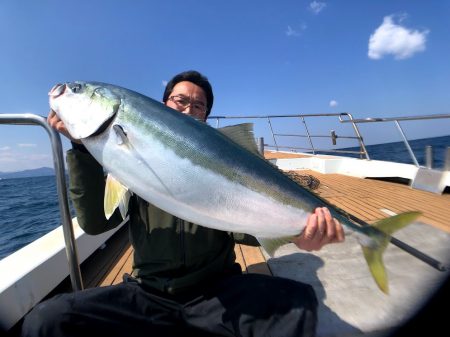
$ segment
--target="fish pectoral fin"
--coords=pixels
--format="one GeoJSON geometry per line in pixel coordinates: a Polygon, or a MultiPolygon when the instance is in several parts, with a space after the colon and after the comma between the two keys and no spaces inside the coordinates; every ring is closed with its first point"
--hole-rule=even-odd
{"type": "Polygon", "coordinates": [[[125,218],[128,207],[128,203],[130,195],[128,188],[123,185],[110,174],[108,174],[105,187],[104,204],[105,217],[108,219],[111,217],[118,206],[121,212],[122,218],[125,218]]]}
{"type": "Polygon", "coordinates": [[[216,129],[236,143],[243,147],[254,154],[261,156],[258,150],[254,137],[253,124],[251,123],[243,123],[241,124],[233,125],[220,128],[216,129]]]}
{"type": "Polygon", "coordinates": [[[123,220],[127,216],[129,203],[130,198],[132,194],[128,189],[121,199],[120,203],[119,204],[119,210],[123,220]]]}
{"type": "Polygon", "coordinates": [[[127,144],[129,143],[127,135],[125,131],[122,126],[118,124],[114,124],[113,127],[113,129],[116,135],[117,139],[117,144],[120,145],[127,144]]]}
{"type": "Polygon", "coordinates": [[[271,257],[273,257],[276,250],[280,247],[284,245],[292,242],[292,237],[269,238],[258,238],[259,237],[256,238],[261,245],[264,249],[269,255],[271,257]]]}
{"type": "Polygon", "coordinates": [[[365,244],[363,240],[360,242],[366,262],[373,277],[380,290],[387,294],[389,293],[388,279],[382,256],[390,240],[391,234],[400,229],[408,225],[420,216],[421,212],[405,212],[379,221],[372,226],[376,228],[382,233],[372,236],[369,234],[370,239],[365,244]]]}

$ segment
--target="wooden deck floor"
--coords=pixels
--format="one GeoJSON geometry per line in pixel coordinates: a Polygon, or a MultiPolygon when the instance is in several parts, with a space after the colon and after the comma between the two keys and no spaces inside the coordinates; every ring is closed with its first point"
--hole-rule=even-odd
{"type": "MultiPolygon", "coordinates": [[[[122,282],[123,275],[126,273],[130,274],[132,270],[132,263],[133,251],[128,240],[128,227],[124,226],[117,234],[107,241],[105,249],[98,250],[94,255],[81,265],[84,287],[89,288],[97,286],[106,286],[116,284],[122,282]]],[[[259,247],[253,247],[236,244],[235,249],[237,262],[241,265],[243,273],[258,273],[271,275],[272,273],[267,263],[264,255],[259,247]]],[[[69,286],[67,281],[64,287],[69,286]]]]}
{"type": "Polygon", "coordinates": [[[424,191],[411,189],[409,186],[397,183],[371,179],[364,179],[335,174],[322,174],[311,171],[296,171],[300,174],[311,174],[321,181],[320,187],[315,192],[320,196],[337,206],[365,221],[372,223],[388,216],[385,210],[397,213],[408,211],[420,211],[423,215],[417,220],[436,227],[450,233],[450,194],[440,195],[424,191]]]}
{"type": "MultiPolygon", "coordinates": [[[[389,216],[389,212],[399,213],[407,211],[419,211],[423,213],[418,220],[450,233],[450,194],[438,195],[426,191],[413,190],[408,186],[397,183],[371,179],[364,179],[335,174],[322,174],[312,171],[297,171],[296,174],[311,174],[320,180],[320,187],[313,192],[349,213],[367,222],[372,223],[389,216]]],[[[131,273],[132,257],[132,250],[126,238],[117,243],[119,253],[114,257],[113,262],[105,260],[101,267],[97,263],[95,277],[90,277],[88,282],[84,281],[86,287],[98,285],[103,286],[121,282],[123,273],[131,273]]],[[[238,262],[242,265],[243,272],[271,274],[270,269],[260,248],[241,245],[237,245],[235,250],[238,262]]]]}
{"type": "MultiPolygon", "coordinates": [[[[98,280],[93,280],[86,283],[86,287],[99,286],[105,286],[115,284],[122,282],[123,273],[131,273],[132,267],[132,247],[128,244],[127,247],[122,250],[123,254],[115,259],[114,263],[103,265],[103,273],[105,276],[98,280]]],[[[272,274],[263,254],[262,253],[259,247],[253,247],[242,245],[236,245],[235,250],[237,258],[237,261],[241,266],[244,273],[258,273],[270,275],[272,274]]]]}
{"type": "MultiPolygon", "coordinates": [[[[372,223],[389,216],[389,212],[398,213],[409,211],[419,211],[423,214],[418,220],[450,233],[450,193],[440,195],[429,192],[413,189],[406,185],[398,183],[373,179],[364,179],[337,174],[323,174],[313,171],[302,170],[300,171],[294,171],[298,174],[310,174],[319,179],[321,183],[315,193],[329,201],[331,203],[367,222],[372,223]]],[[[264,156],[268,159],[281,158],[298,158],[307,157],[309,156],[295,153],[287,153],[266,151],[264,156]]]]}

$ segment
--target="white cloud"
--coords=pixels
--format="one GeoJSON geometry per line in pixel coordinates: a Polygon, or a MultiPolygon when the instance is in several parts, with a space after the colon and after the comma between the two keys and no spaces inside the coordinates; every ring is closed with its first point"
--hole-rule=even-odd
{"type": "Polygon", "coordinates": [[[4,165],[3,164],[6,163],[16,162],[17,161],[16,159],[11,152],[6,151],[4,152],[0,152],[0,164],[2,164],[1,168],[2,167],[1,171],[5,170],[3,168],[4,165]]]}
{"type": "Polygon", "coordinates": [[[51,154],[32,154],[28,155],[20,153],[4,152],[0,152],[0,171],[5,172],[18,171],[40,167],[53,167],[53,158],[51,154]]]}
{"type": "Polygon", "coordinates": [[[291,37],[296,37],[301,35],[303,31],[304,31],[307,29],[307,25],[304,23],[302,23],[299,29],[300,30],[293,29],[289,24],[286,31],[286,33],[285,31],[286,36],[291,37]]]}
{"type": "Polygon", "coordinates": [[[317,15],[318,14],[327,6],[325,2],[314,1],[309,4],[309,8],[313,13],[317,15]]]}
{"type": "Polygon", "coordinates": [[[18,146],[19,147],[25,148],[26,147],[34,147],[38,146],[36,144],[28,143],[21,143],[17,144],[18,146]]]}
{"type": "Polygon", "coordinates": [[[398,16],[398,23],[394,23],[394,15],[384,17],[383,23],[376,29],[374,33],[370,36],[368,49],[368,57],[375,60],[383,58],[385,55],[392,54],[395,59],[405,59],[413,56],[415,53],[424,51],[426,48],[426,37],[429,32],[428,30],[420,31],[405,28],[399,24],[405,19],[406,15],[398,16]]]}
{"type": "Polygon", "coordinates": [[[162,86],[165,87],[167,86],[168,82],[167,80],[163,80],[162,82],[162,86]]]}
{"type": "Polygon", "coordinates": [[[338,103],[336,100],[332,100],[329,102],[329,106],[331,107],[335,107],[339,104],[338,103]]]}
{"type": "Polygon", "coordinates": [[[9,146],[2,146],[4,147],[0,147],[0,151],[7,151],[11,149],[9,146]]]}
{"type": "Polygon", "coordinates": [[[300,35],[297,31],[292,29],[291,26],[288,26],[287,29],[287,31],[285,32],[287,36],[298,36],[300,35]]]}

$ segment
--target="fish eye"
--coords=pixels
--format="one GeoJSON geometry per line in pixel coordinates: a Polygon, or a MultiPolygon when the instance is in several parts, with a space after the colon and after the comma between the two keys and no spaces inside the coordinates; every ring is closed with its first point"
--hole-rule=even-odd
{"type": "Polygon", "coordinates": [[[77,93],[81,91],[82,87],[82,85],[78,83],[74,84],[73,83],[70,87],[70,89],[71,89],[73,93],[77,93]]]}

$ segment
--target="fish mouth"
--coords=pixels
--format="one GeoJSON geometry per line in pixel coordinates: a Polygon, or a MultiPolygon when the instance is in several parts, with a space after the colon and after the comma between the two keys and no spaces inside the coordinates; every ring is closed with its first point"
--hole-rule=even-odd
{"type": "Polygon", "coordinates": [[[54,85],[50,91],[49,91],[48,95],[53,98],[55,98],[63,94],[65,91],[67,87],[66,84],[63,84],[59,83],[55,85],[54,85]]]}
{"type": "Polygon", "coordinates": [[[67,91],[65,90],[70,90],[71,93],[81,93],[83,90],[83,85],[79,83],[75,82],[71,83],[62,83],[64,84],[59,83],[52,87],[48,94],[51,98],[55,98],[65,93],[67,91]]]}
{"type": "Polygon", "coordinates": [[[95,83],[76,81],[59,83],[53,86],[48,93],[50,106],[53,111],[63,120],[71,136],[76,139],[84,139],[93,136],[97,136],[106,131],[113,122],[120,108],[122,102],[120,96],[111,91],[107,88],[102,91],[102,86],[95,83]]]}

